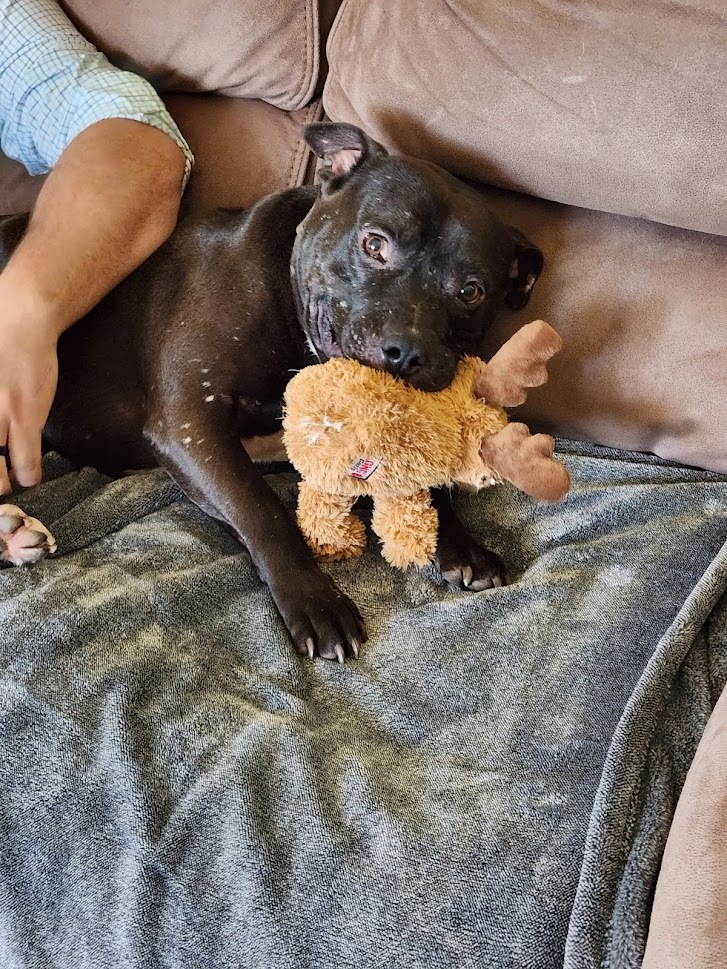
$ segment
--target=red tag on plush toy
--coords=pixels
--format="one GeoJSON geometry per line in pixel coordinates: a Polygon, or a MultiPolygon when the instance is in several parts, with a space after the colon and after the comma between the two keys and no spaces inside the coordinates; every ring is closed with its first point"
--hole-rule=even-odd
{"type": "Polygon", "coordinates": [[[380,461],[374,459],[360,458],[349,471],[351,477],[363,480],[367,480],[380,465],[380,461]]]}

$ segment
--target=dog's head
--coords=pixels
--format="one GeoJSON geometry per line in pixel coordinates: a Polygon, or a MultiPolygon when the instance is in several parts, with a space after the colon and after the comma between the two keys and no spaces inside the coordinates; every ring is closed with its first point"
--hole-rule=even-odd
{"type": "Polygon", "coordinates": [[[355,126],[344,124],[317,124],[306,127],[304,138],[322,161],[320,195],[298,230],[291,267],[301,320],[309,343],[320,360],[342,355],[399,376],[411,385],[432,392],[451,383],[459,357],[476,353],[498,307],[504,302],[516,309],[523,307],[542,268],[543,255],[520,234],[500,222],[475,191],[436,165],[406,157],[394,157],[355,126]]]}

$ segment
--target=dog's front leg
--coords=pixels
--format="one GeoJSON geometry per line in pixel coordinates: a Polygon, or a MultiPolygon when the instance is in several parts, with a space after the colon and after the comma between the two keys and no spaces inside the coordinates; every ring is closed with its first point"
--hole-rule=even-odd
{"type": "Polygon", "coordinates": [[[498,556],[478,542],[456,516],[452,504],[449,492],[443,489],[434,489],[432,493],[432,502],[438,513],[439,519],[437,546],[434,562],[445,580],[468,590],[475,591],[502,586],[504,582],[504,567],[498,556]]]}
{"type": "Polygon", "coordinates": [[[187,496],[211,516],[227,524],[248,550],[261,578],[267,583],[297,651],[302,654],[343,661],[346,656],[357,656],[360,644],[366,639],[365,626],[357,608],[320,569],[294,521],[269,487],[239,442],[237,424],[231,411],[221,405],[192,413],[188,404],[160,405],[150,416],[145,434],[160,463],[184,491],[187,496]]]}

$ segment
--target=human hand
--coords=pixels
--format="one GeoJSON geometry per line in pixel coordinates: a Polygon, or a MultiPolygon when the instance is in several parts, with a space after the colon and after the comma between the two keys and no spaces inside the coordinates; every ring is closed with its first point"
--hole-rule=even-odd
{"type": "MultiPolygon", "coordinates": [[[[59,335],[87,314],[105,295],[167,239],[176,223],[184,180],[185,155],[176,141],[154,127],[124,118],[112,118],[88,126],[69,143],[41,189],[25,234],[0,273],[0,448],[0,496],[11,489],[5,453],[9,453],[13,476],[20,486],[34,486],[41,478],[41,436],[57,387],[58,368],[56,346],[59,335]]],[[[0,236],[0,265],[18,228],[18,221],[0,236]]]]}
{"type": "MultiPolygon", "coordinates": [[[[56,347],[57,335],[52,328],[36,320],[30,320],[4,307],[0,307],[0,445],[5,445],[5,453],[9,454],[13,477],[19,485],[26,487],[39,483],[41,479],[41,435],[49,413],[57,386],[58,366],[56,347]]],[[[12,490],[6,456],[0,456],[0,494],[5,494],[12,490]]]]}

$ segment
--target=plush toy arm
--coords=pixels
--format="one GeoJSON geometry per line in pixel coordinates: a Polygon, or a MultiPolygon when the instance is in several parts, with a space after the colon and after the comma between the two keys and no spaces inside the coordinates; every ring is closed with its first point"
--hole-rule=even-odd
{"type": "Polygon", "coordinates": [[[512,407],[525,402],[528,388],[541,385],[547,381],[546,363],[562,346],[561,338],[551,326],[541,319],[525,325],[513,335],[487,363],[483,362],[473,387],[474,395],[490,403],[506,407],[512,407]]]}

